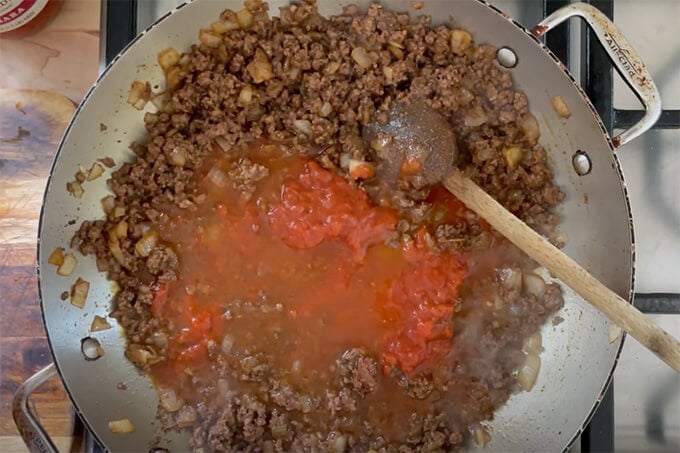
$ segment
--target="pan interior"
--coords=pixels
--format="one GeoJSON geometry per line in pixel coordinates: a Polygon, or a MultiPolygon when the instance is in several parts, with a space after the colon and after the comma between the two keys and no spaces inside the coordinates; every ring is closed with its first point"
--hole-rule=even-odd
{"type": "MultiPolygon", "coordinates": [[[[103,74],[80,107],[61,144],[46,191],[40,227],[39,262],[41,300],[46,328],[56,364],[73,402],[90,429],[107,449],[114,451],[138,451],[154,444],[159,426],[155,419],[157,399],[149,380],[138,372],[124,357],[124,337],[118,328],[90,334],[89,329],[93,315],[107,316],[114,289],[102,273],[97,272],[94,259],[78,255],[78,265],[70,278],[58,277],[46,262],[54,248],[67,246],[81,221],[102,218],[100,199],[108,193],[104,177],[89,184],[81,200],[68,195],[65,188],[80,164],[87,168],[98,158],[110,156],[118,163],[134,158],[127,144],[144,139],[143,115],[125,103],[132,80],[147,80],[153,85],[163,80],[162,70],[155,64],[157,54],[168,46],[183,50],[196,41],[199,28],[211,23],[224,8],[240,9],[240,2],[197,0],[180,7],[141,35],[103,74]],[[69,289],[77,276],[91,282],[88,304],[84,312],[60,300],[60,294],[69,289]],[[99,341],[106,354],[96,360],[84,360],[80,340],[90,335],[99,341]],[[135,426],[135,432],[121,436],[109,432],[108,421],[128,417],[135,426]]],[[[559,212],[563,219],[560,229],[570,237],[565,251],[609,287],[628,298],[632,290],[632,234],[629,209],[618,161],[611,151],[599,120],[571,78],[533,38],[493,8],[476,0],[461,0],[454,3],[430,0],[417,12],[467,28],[478,41],[514,50],[518,63],[512,70],[517,87],[528,95],[532,109],[542,128],[541,142],[550,154],[558,185],[568,195],[559,212]],[[578,149],[588,154],[593,169],[583,177],[573,170],[572,157],[578,149]],[[573,115],[565,121],[554,114],[549,100],[555,95],[563,96],[573,115]]],[[[566,447],[590,416],[610,376],[623,340],[609,342],[609,321],[565,287],[565,307],[558,315],[565,320],[557,325],[548,324],[543,327],[542,371],[532,392],[514,395],[491,424],[492,441],[487,447],[499,451],[553,451],[566,447]]],[[[187,436],[165,435],[157,446],[180,450],[186,448],[187,436]]],[[[322,14],[340,14],[340,2],[322,2],[319,7],[322,14]]],[[[389,8],[413,12],[410,1],[391,1],[389,8]]],[[[276,12],[285,2],[271,1],[270,12],[276,12]]],[[[358,5],[364,9],[369,2],[359,1],[358,5]]]]}

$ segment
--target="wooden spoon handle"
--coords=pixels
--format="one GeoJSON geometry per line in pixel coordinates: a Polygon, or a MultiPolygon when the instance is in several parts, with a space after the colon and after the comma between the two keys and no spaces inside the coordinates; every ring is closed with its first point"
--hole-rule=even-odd
{"type": "Polygon", "coordinates": [[[680,373],[680,343],[672,336],[651,321],[631,304],[609,289],[568,256],[561,251],[507,210],[467,177],[463,176],[459,170],[455,170],[443,180],[444,186],[467,206],[483,218],[504,236],[533,259],[547,269],[610,319],[673,368],[676,372],[680,373]]]}

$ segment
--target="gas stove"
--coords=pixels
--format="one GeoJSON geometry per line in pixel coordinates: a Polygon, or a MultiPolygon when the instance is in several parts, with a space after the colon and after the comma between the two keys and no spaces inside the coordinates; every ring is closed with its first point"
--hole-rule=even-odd
{"type": "MultiPolygon", "coordinates": [[[[636,284],[635,305],[676,337],[680,337],[680,177],[680,63],[680,42],[677,38],[677,27],[680,22],[680,2],[675,0],[587,0],[593,5],[611,17],[645,62],[659,89],[664,106],[663,114],[654,129],[619,151],[633,210],[636,245],[636,284]]],[[[621,452],[656,451],[680,452],[680,377],[632,339],[625,343],[613,380],[589,426],[570,450],[576,452],[614,451],[621,452]]],[[[640,105],[612,68],[604,52],[580,22],[572,21],[547,34],[546,43],[571,70],[592,101],[610,132],[629,127],[641,117],[640,105]]],[[[102,68],[138,34],[181,2],[177,0],[103,0],[102,68]]],[[[534,25],[551,12],[567,4],[569,0],[490,0],[492,4],[527,26],[534,25]]],[[[96,444],[89,442],[93,451],[100,450],[96,444]]]]}

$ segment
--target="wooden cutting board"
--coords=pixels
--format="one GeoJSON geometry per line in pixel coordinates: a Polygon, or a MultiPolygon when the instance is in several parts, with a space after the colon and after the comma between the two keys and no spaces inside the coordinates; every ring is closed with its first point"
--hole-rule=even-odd
{"type": "MultiPolygon", "coordinates": [[[[26,452],[25,448],[15,428],[11,413],[11,399],[18,386],[34,373],[52,361],[43,327],[37,292],[37,278],[35,270],[35,256],[38,218],[45,184],[58,143],[76,107],[69,99],[52,92],[33,90],[0,89],[0,383],[0,452],[26,452]]],[[[32,401],[46,429],[62,452],[73,451],[74,416],[67,396],[58,378],[53,378],[42,386],[33,396],[32,401]]]]}

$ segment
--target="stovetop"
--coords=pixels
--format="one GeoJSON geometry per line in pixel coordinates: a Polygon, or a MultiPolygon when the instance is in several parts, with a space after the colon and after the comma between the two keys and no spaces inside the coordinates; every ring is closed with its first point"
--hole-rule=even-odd
{"type": "MultiPolygon", "coordinates": [[[[680,23],[680,0],[587,0],[611,17],[645,62],[659,89],[665,109],[656,127],[618,152],[628,186],[634,219],[636,246],[636,306],[676,337],[680,339],[680,175],[680,55],[680,41],[677,37],[677,28],[680,23]]],[[[613,381],[589,427],[572,448],[573,452],[592,451],[637,452],[641,451],[680,452],[680,377],[630,338],[625,344],[613,381]]],[[[597,45],[591,46],[584,26],[579,21],[573,21],[547,35],[547,44],[578,78],[611,132],[635,122],[640,115],[640,104],[612,69],[602,50],[597,45]]],[[[177,0],[104,0],[106,30],[102,50],[102,63],[109,61],[138,33],[181,2],[177,0]]],[[[570,2],[566,0],[490,0],[494,5],[527,26],[535,25],[547,14],[570,2]]]]}

